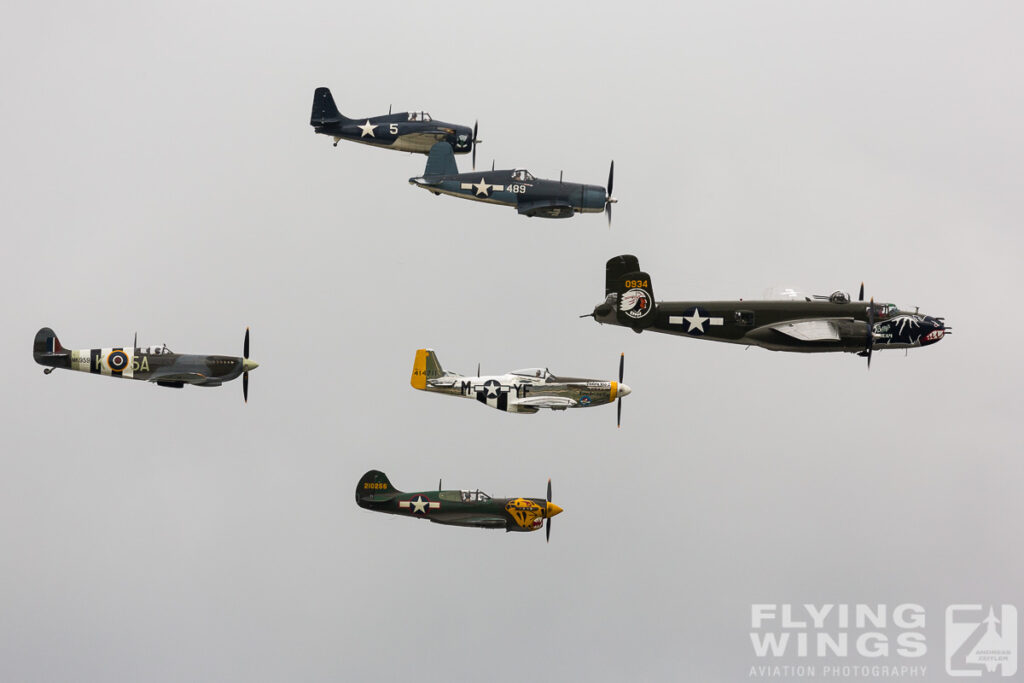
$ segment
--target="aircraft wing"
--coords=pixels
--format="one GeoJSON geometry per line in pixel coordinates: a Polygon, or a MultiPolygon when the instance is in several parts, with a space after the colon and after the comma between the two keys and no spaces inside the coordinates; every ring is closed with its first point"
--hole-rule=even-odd
{"type": "Polygon", "coordinates": [[[535,396],[509,402],[518,406],[525,407],[559,409],[564,409],[576,406],[577,402],[571,398],[551,396],[535,396]]]}
{"type": "Polygon", "coordinates": [[[439,524],[457,526],[468,526],[484,528],[506,528],[506,521],[504,518],[492,515],[468,515],[450,519],[440,517],[430,517],[430,521],[439,524]]]}
{"type": "Polygon", "coordinates": [[[517,206],[518,213],[529,216],[540,216],[548,218],[567,218],[573,216],[573,204],[567,199],[541,199],[533,201],[519,202],[517,206]]]}
{"type": "Polygon", "coordinates": [[[191,384],[202,384],[210,379],[207,375],[197,372],[175,372],[172,368],[168,368],[165,372],[157,371],[146,380],[152,382],[183,382],[191,384]]]}
{"type": "Polygon", "coordinates": [[[839,322],[852,322],[853,318],[833,318],[831,319],[816,319],[789,321],[769,326],[771,328],[795,339],[803,341],[839,341],[840,337],[838,325],[839,322]]]}

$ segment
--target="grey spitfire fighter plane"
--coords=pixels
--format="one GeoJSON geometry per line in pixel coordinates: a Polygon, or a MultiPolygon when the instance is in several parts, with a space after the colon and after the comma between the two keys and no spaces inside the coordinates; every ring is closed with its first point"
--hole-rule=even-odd
{"type": "Polygon", "coordinates": [[[513,207],[522,215],[550,218],[568,218],[577,213],[607,213],[609,225],[611,221],[611,205],[617,201],[612,195],[614,168],[614,160],[610,168],[607,190],[600,186],[535,178],[530,172],[524,169],[495,170],[465,173],[459,172],[451,145],[442,141],[431,149],[423,175],[408,180],[413,184],[437,195],[446,194],[461,198],[513,207]]]}
{"type": "Polygon", "coordinates": [[[775,351],[810,352],[851,352],[867,358],[869,368],[872,350],[916,348],[933,344],[951,332],[942,318],[901,311],[895,304],[865,303],[863,283],[856,303],[844,292],[836,292],[829,296],[817,296],[768,301],[705,301],[655,302],[650,274],[641,271],[636,256],[622,255],[608,260],[606,267],[606,299],[587,315],[600,323],[629,327],[639,333],[646,329],[671,334],[760,347],[775,351]]]}
{"type": "Polygon", "coordinates": [[[416,353],[410,384],[416,389],[473,399],[488,406],[511,413],[536,413],[542,408],[562,410],[608,404],[618,400],[618,418],[621,425],[621,398],[631,393],[631,388],[623,383],[624,355],[620,357],[618,382],[553,376],[546,368],[529,368],[494,376],[481,376],[478,369],[477,376],[464,376],[443,370],[433,350],[420,348],[416,353]]]}
{"type": "Polygon", "coordinates": [[[310,123],[316,133],[334,137],[334,146],[343,140],[408,152],[427,154],[436,143],[444,141],[451,145],[457,154],[473,152],[475,165],[475,145],[480,142],[477,138],[477,124],[471,129],[467,126],[436,121],[426,112],[407,112],[355,119],[350,119],[339,112],[328,87],[320,87],[315,90],[313,101],[310,123]]]}
{"type": "Polygon", "coordinates": [[[42,328],[36,334],[33,347],[33,356],[36,362],[47,367],[43,373],[50,374],[56,367],[102,375],[155,382],[158,386],[180,388],[186,384],[208,387],[218,386],[241,375],[243,379],[243,396],[247,402],[248,384],[248,373],[259,365],[249,359],[249,329],[245,334],[242,357],[207,355],[177,354],[164,346],[136,347],[118,347],[77,350],[64,349],[52,328],[42,328]]]}

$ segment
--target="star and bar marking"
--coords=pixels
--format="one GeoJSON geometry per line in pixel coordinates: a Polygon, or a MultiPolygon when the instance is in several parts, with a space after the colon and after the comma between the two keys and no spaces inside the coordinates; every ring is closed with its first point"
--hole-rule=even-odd
{"type": "Polygon", "coordinates": [[[399,501],[399,507],[405,509],[411,508],[411,513],[423,515],[427,514],[428,510],[439,509],[441,505],[440,502],[431,501],[423,495],[418,495],[408,501],[399,501]]]}
{"type": "Polygon", "coordinates": [[[362,125],[357,126],[362,132],[360,137],[367,137],[365,136],[375,137],[374,130],[377,126],[377,124],[371,124],[369,120],[367,119],[366,123],[362,125]]]}
{"type": "Polygon", "coordinates": [[[489,197],[492,191],[504,191],[504,186],[502,185],[488,184],[483,176],[479,183],[461,183],[461,189],[468,190],[474,190],[474,194],[477,196],[489,197]]]}
{"type": "Polygon", "coordinates": [[[725,323],[723,317],[713,317],[706,315],[698,306],[694,308],[684,312],[684,315],[678,316],[669,316],[669,324],[683,325],[684,323],[690,325],[685,331],[690,334],[706,334],[705,325],[716,326],[721,326],[725,323]]]}

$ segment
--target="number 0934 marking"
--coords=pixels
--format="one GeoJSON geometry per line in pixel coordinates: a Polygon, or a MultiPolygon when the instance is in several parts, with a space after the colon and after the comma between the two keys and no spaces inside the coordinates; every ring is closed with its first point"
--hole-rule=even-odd
{"type": "Polygon", "coordinates": [[[626,288],[641,287],[645,288],[648,287],[648,280],[625,280],[624,285],[626,288]]]}

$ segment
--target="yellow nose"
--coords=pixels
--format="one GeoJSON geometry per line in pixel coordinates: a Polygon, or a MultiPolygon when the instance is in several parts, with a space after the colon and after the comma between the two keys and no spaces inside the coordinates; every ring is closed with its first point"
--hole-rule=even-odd
{"type": "Polygon", "coordinates": [[[548,501],[547,506],[546,517],[549,518],[553,517],[561,513],[563,509],[555,504],[548,501]]]}
{"type": "Polygon", "coordinates": [[[260,365],[255,362],[248,359],[243,359],[243,371],[247,372],[256,368],[260,365]]]}

